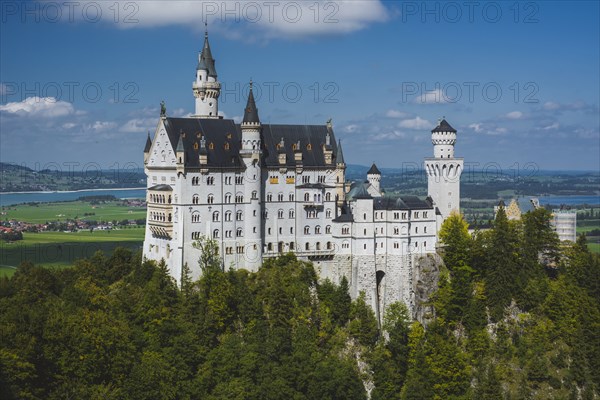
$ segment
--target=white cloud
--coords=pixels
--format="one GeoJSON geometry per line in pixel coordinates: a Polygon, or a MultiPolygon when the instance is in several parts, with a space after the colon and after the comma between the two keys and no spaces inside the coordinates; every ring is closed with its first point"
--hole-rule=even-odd
{"type": "Polygon", "coordinates": [[[481,123],[473,123],[467,126],[473,130],[477,133],[481,133],[484,131],[481,123]]]}
{"type": "Polygon", "coordinates": [[[558,122],[555,122],[550,125],[546,126],[541,129],[545,130],[551,130],[558,129],[560,126],[558,122]]]}
{"type": "Polygon", "coordinates": [[[507,129],[503,127],[498,127],[494,125],[482,123],[473,123],[467,126],[476,133],[488,135],[499,135],[507,133],[507,129]]]}
{"type": "Polygon", "coordinates": [[[136,133],[143,132],[154,129],[156,125],[156,118],[134,118],[129,120],[119,128],[119,131],[129,133],[136,133]]]}
{"type": "Polygon", "coordinates": [[[560,108],[560,104],[550,101],[549,101],[545,103],[544,102],[543,109],[548,110],[555,110],[560,108]]]}
{"type": "Polygon", "coordinates": [[[95,132],[103,132],[115,129],[118,125],[114,122],[108,121],[96,121],[93,123],[85,126],[86,130],[91,130],[95,132]]]}
{"type": "Polygon", "coordinates": [[[513,111],[506,114],[506,118],[515,120],[523,118],[523,113],[519,111],[513,111]]]}
{"type": "MultiPolygon", "coordinates": [[[[103,22],[125,29],[160,27],[178,25],[188,26],[197,30],[204,29],[203,22],[208,21],[211,30],[220,30],[231,38],[249,40],[248,30],[252,29],[251,33],[269,39],[285,37],[295,37],[300,38],[312,35],[343,34],[363,29],[373,23],[387,21],[391,12],[378,0],[322,0],[309,2],[284,0],[271,2],[267,1],[246,2],[237,0],[205,1],[194,0],[166,1],[147,0],[138,2],[132,2],[128,0],[117,0],[110,2],[101,2],[89,0],[82,0],[76,3],[80,11],[73,14],[78,18],[83,18],[81,10],[88,9],[88,13],[93,17],[98,13],[103,22]],[[120,11],[119,15],[115,15],[115,8],[120,11]]],[[[64,5],[63,15],[69,15],[68,5],[64,5]]]]}
{"type": "Polygon", "coordinates": [[[405,118],[409,116],[409,114],[398,110],[396,110],[391,109],[386,112],[385,116],[389,118],[405,118]]]}
{"type": "Polygon", "coordinates": [[[403,128],[419,130],[430,128],[434,125],[430,122],[417,116],[418,117],[416,117],[412,119],[407,119],[402,121],[397,125],[402,128],[403,128]]]}
{"type": "Polygon", "coordinates": [[[372,135],[370,135],[370,139],[374,141],[393,140],[406,138],[407,135],[404,132],[396,130],[390,130],[392,131],[379,133],[372,135]]]}
{"type": "Polygon", "coordinates": [[[415,99],[415,103],[428,104],[442,104],[446,102],[443,91],[440,89],[436,89],[422,94],[415,99]]]}
{"type": "Polygon", "coordinates": [[[0,105],[0,111],[21,116],[35,116],[49,118],[61,117],[73,114],[75,113],[75,109],[71,103],[63,101],[58,101],[52,97],[41,98],[36,96],[37,97],[30,97],[20,102],[11,102],[4,105],[0,105]]]}
{"type": "Polygon", "coordinates": [[[342,128],[343,131],[347,133],[353,133],[357,131],[359,127],[359,126],[355,124],[351,124],[342,128]]]}
{"type": "Polygon", "coordinates": [[[70,122],[66,123],[65,122],[62,126],[62,128],[67,129],[71,129],[78,125],[77,124],[70,122]]]}

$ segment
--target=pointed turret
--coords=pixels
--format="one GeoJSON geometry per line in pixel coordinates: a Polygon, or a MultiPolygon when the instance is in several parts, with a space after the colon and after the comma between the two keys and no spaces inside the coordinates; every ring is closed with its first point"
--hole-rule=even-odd
{"type": "Polygon", "coordinates": [[[371,167],[367,173],[367,175],[381,175],[381,173],[375,164],[374,162],[371,167]]]}
{"type": "Polygon", "coordinates": [[[146,144],[144,149],[144,153],[148,153],[150,151],[152,144],[152,142],[150,137],[150,133],[148,130],[148,134],[146,144]]]}
{"type": "Polygon", "coordinates": [[[207,71],[209,77],[217,78],[217,74],[215,66],[215,61],[212,55],[208,38],[208,33],[206,30],[205,34],[205,38],[203,47],[202,51],[199,55],[197,70],[203,70],[207,71]]]}
{"type": "Polygon", "coordinates": [[[342,147],[341,142],[341,140],[338,140],[338,144],[336,154],[336,163],[339,164],[345,164],[342,147]]]}
{"type": "Polygon", "coordinates": [[[375,164],[374,162],[371,167],[367,173],[367,177],[368,181],[378,193],[381,193],[380,180],[381,182],[381,173],[375,164]]]}
{"type": "Polygon", "coordinates": [[[186,162],[185,158],[184,139],[184,133],[182,132],[181,131],[178,143],[176,149],[176,160],[177,158],[176,167],[177,173],[184,173],[184,166],[186,162]]]}
{"type": "Polygon", "coordinates": [[[218,111],[218,99],[220,95],[221,86],[217,79],[217,74],[215,66],[215,61],[213,57],[208,39],[208,33],[205,32],[204,46],[198,57],[198,63],[196,71],[196,78],[192,86],[193,92],[195,99],[195,113],[194,117],[203,118],[219,118],[218,111]]]}
{"type": "Polygon", "coordinates": [[[253,84],[250,80],[250,88],[246,107],[244,113],[243,123],[260,123],[258,114],[258,110],[256,106],[254,97],[253,92],[253,84]]]}
{"type": "Polygon", "coordinates": [[[152,142],[150,138],[150,132],[148,131],[147,141],[146,142],[144,150],[144,164],[146,164],[148,162],[150,150],[151,150],[152,142]]]}

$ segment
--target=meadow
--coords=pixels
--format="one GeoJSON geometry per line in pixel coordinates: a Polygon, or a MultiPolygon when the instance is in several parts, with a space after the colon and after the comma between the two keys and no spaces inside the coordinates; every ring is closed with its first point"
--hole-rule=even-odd
{"type": "Polygon", "coordinates": [[[144,219],[146,216],[146,210],[140,207],[130,207],[121,205],[121,201],[114,201],[92,205],[90,202],[80,201],[72,202],[43,203],[31,204],[24,204],[2,207],[2,211],[1,219],[5,221],[13,219],[33,223],[43,223],[51,221],[65,221],[68,219],[80,219],[100,221],[111,221],[115,220],[120,221],[126,219],[144,219]]]}

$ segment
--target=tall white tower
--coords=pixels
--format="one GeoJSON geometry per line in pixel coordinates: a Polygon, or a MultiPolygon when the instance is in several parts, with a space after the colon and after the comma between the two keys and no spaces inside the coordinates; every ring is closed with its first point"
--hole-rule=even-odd
{"type": "Polygon", "coordinates": [[[440,227],[442,222],[449,216],[451,212],[460,210],[460,179],[463,169],[463,158],[454,158],[454,146],[457,136],[457,131],[443,118],[431,132],[432,142],[434,146],[434,158],[425,158],[425,165],[428,178],[428,194],[432,199],[436,209],[438,228],[440,227]]]}
{"type": "Polygon", "coordinates": [[[261,125],[253,93],[251,80],[249,94],[243,120],[241,124],[242,140],[242,145],[240,153],[246,168],[244,179],[244,197],[247,199],[245,207],[245,230],[246,250],[244,256],[246,269],[256,272],[262,263],[262,224],[261,218],[262,214],[261,209],[262,198],[261,175],[261,125]]]}
{"type": "Polygon", "coordinates": [[[212,55],[208,39],[208,34],[206,31],[203,49],[198,58],[198,64],[196,72],[196,78],[193,84],[193,92],[195,99],[195,115],[192,117],[203,118],[218,118],[218,100],[220,93],[221,86],[217,79],[217,74],[215,66],[215,61],[212,55]]]}
{"type": "Polygon", "coordinates": [[[368,169],[367,175],[367,179],[368,181],[379,194],[381,191],[380,183],[381,179],[381,173],[375,164],[374,162],[369,170],[368,169]]]}

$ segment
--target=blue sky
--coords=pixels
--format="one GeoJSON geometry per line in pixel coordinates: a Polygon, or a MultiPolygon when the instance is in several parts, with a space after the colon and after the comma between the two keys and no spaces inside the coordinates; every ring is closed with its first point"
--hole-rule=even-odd
{"type": "Polygon", "coordinates": [[[474,168],[489,166],[526,173],[532,169],[600,170],[600,35],[598,2],[532,2],[308,1],[238,2],[206,1],[1,2],[0,55],[0,160],[39,169],[53,165],[65,169],[112,168],[132,163],[141,166],[146,132],[155,129],[161,100],[165,100],[169,116],[185,116],[193,111],[192,81],[204,33],[204,19],[208,21],[211,46],[223,88],[219,109],[228,118],[240,119],[250,77],[259,89],[257,98],[260,116],[264,122],[291,124],[322,124],[332,117],[336,136],[342,140],[347,163],[368,164],[374,161],[382,167],[418,167],[423,158],[433,154],[428,134],[442,115],[460,132],[455,152],[474,168]]]}

